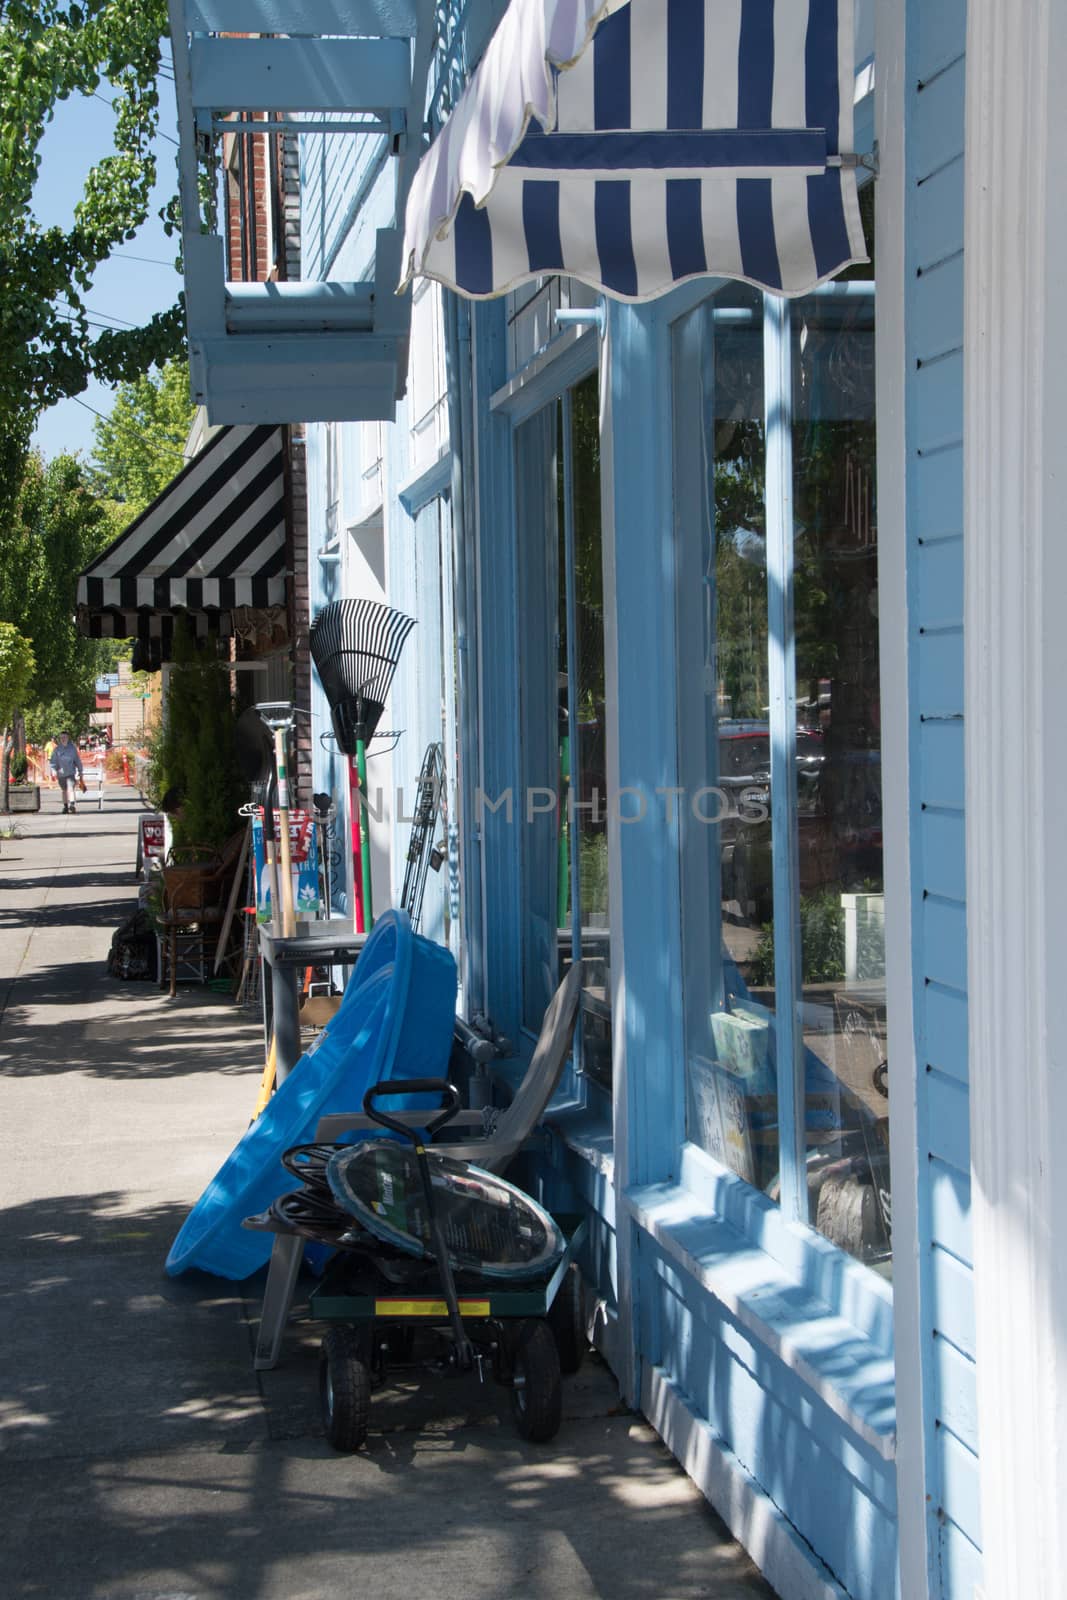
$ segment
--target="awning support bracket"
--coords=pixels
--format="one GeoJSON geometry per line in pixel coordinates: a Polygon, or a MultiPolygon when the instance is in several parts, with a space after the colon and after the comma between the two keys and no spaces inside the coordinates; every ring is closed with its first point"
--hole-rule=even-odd
{"type": "Polygon", "coordinates": [[[826,157],[826,167],[842,170],[864,170],[870,172],[876,179],[880,174],[880,162],[877,141],[871,151],[863,153],[851,152],[826,157]]]}

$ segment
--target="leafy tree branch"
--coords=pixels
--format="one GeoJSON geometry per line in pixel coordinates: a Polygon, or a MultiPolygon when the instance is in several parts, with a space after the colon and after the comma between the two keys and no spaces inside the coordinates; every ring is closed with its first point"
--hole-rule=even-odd
{"type": "Polygon", "coordinates": [[[110,416],[94,423],[93,469],[95,490],[122,507],[124,524],[141,513],[184,466],[183,449],[195,411],[190,395],[188,365],[176,359],[129,382],[120,383],[110,416]]]}
{"type": "Polygon", "coordinates": [[[181,350],[184,323],[180,303],[138,329],[92,332],[85,303],[97,268],[116,246],[131,240],[148,217],[157,168],[152,144],[158,127],[160,47],[167,25],[166,0],[85,0],[79,5],[47,0],[0,0],[0,503],[14,494],[34,423],[43,408],[82,391],[92,376],[111,384],[132,379],[181,350]],[[33,195],[41,164],[41,145],[57,104],[71,96],[96,94],[105,83],[114,90],[114,151],[90,170],[70,228],[43,227],[33,213],[33,195]]]}

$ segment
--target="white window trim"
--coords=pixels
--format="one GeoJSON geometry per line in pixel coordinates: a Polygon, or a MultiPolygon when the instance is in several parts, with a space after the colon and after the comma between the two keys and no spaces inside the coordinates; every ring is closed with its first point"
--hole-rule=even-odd
{"type": "Polygon", "coordinates": [[[1062,611],[1067,578],[1062,462],[1067,410],[1067,315],[1061,282],[1067,239],[1061,159],[1067,136],[1067,11],[1053,0],[1037,0],[1021,9],[997,0],[972,0],[968,7],[965,210],[965,657],[968,952],[971,1136],[978,1410],[985,1594],[1047,1600],[1062,1593],[1067,1541],[1066,1371],[1067,1283],[1061,1263],[1067,1206],[1061,1150],[1067,1119],[1062,1057],[1067,1028],[1062,919],[1067,896],[1067,848],[1062,819],[1067,757],[1063,734],[1067,647],[1062,611]],[[997,760],[988,760],[990,730],[996,730],[997,760]]]}

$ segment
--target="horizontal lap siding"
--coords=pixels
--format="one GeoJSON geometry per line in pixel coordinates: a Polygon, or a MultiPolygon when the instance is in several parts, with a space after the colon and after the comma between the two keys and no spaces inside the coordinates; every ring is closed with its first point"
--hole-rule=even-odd
{"type": "Polygon", "coordinates": [[[963,746],[963,187],[965,0],[940,0],[937,5],[909,3],[908,198],[907,204],[908,536],[912,705],[912,817],[916,1030],[919,1059],[920,1238],[923,1249],[923,1349],[928,1475],[937,1600],[969,1600],[980,1572],[967,1057],[965,838],[963,746]]]}
{"type": "Polygon", "coordinates": [[[324,205],[323,163],[325,151],[325,140],[323,135],[300,135],[301,245],[302,276],[310,281],[321,277],[321,267],[324,255],[324,230],[322,224],[324,205]]]}
{"type": "MultiPolygon", "coordinates": [[[[303,134],[300,140],[302,248],[303,276],[307,281],[340,276],[336,267],[329,264],[344,242],[345,231],[353,226],[349,208],[365,172],[373,164],[381,141],[374,136],[303,134]]],[[[385,188],[391,175],[387,170],[385,188]]]]}
{"type": "Polygon", "coordinates": [[[355,192],[358,147],[365,141],[356,138],[332,136],[325,141],[325,230],[329,248],[335,243],[350,197],[355,192]]]}
{"type": "Polygon", "coordinates": [[[896,1498],[893,1466],[849,1430],[804,1381],[732,1316],[723,1304],[701,1290],[677,1264],[643,1239],[651,1274],[645,1277],[643,1345],[732,1453],[808,1543],[852,1600],[894,1600],[896,1559],[896,1498]]]}

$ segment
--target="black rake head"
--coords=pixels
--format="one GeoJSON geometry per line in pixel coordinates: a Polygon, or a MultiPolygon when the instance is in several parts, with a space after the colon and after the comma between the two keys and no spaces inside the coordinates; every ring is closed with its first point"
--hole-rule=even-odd
{"type": "Polygon", "coordinates": [[[415,625],[415,620],[382,603],[366,600],[343,600],[325,605],[312,623],[310,631],[310,649],[331,709],[334,730],[341,748],[347,755],[355,755],[358,741],[369,742],[377,728],[405,639],[415,625]]]}

